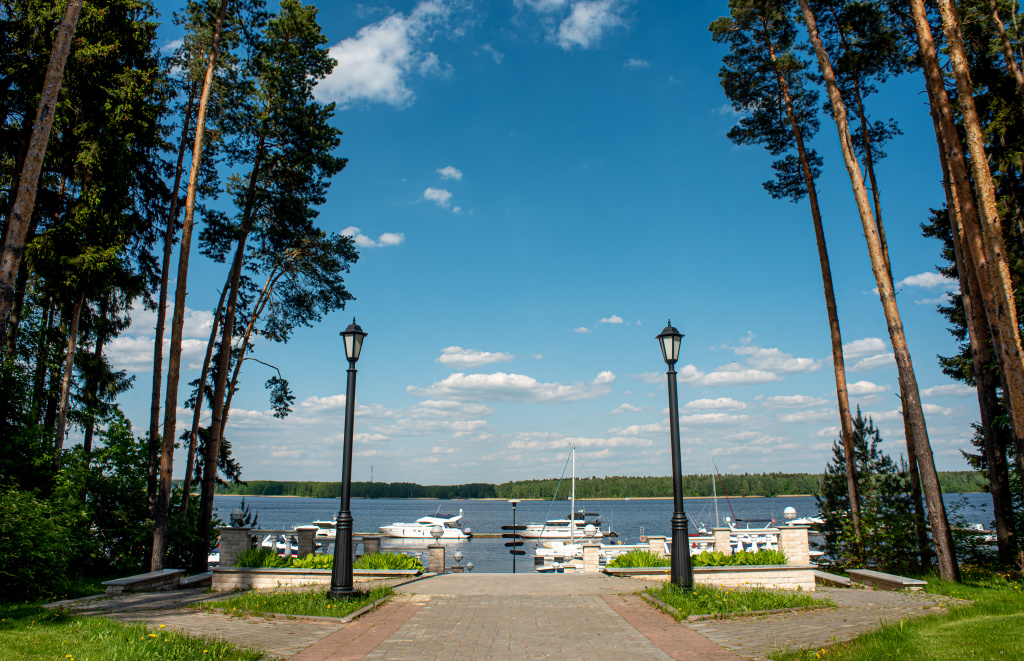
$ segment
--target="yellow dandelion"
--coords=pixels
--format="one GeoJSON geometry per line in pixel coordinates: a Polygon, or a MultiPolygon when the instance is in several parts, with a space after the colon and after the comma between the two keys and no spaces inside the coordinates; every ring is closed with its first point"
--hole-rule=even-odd
{"type": "Polygon", "coordinates": [[[160,628],[165,628],[166,625],[164,624],[159,624],[160,628]]]}
{"type": "Polygon", "coordinates": [[[157,635],[152,633],[148,635],[150,636],[148,637],[157,638],[157,635]]]}

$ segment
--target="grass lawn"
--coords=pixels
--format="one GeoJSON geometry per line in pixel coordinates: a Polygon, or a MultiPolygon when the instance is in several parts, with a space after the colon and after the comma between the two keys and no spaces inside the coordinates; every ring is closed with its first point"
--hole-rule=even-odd
{"type": "Polygon", "coordinates": [[[392,592],[391,587],[379,587],[342,600],[336,600],[328,596],[326,589],[307,591],[292,591],[273,589],[249,591],[230,598],[210,603],[195,604],[191,607],[206,610],[223,609],[225,613],[238,616],[263,615],[271,613],[336,617],[344,617],[382,598],[391,596],[392,592]]]}
{"type": "Polygon", "coordinates": [[[71,615],[65,612],[46,609],[37,604],[0,604],[0,657],[7,659],[63,659],[67,661],[105,660],[114,659],[121,661],[150,661],[154,659],[173,661],[190,661],[208,659],[231,661],[255,661],[261,657],[261,653],[242,649],[224,642],[188,636],[159,628],[148,630],[142,625],[125,625],[103,618],[71,615]]]}
{"type": "Polygon", "coordinates": [[[672,583],[666,583],[658,588],[650,587],[644,591],[677,610],[680,618],[701,614],[740,614],[749,612],[787,608],[796,608],[836,606],[831,600],[814,599],[807,594],[798,591],[768,590],[758,588],[744,589],[722,589],[696,584],[691,592],[685,592],[672,583]]]}
{"type": "Polygon", "coordinates": [[[892,660],[914,659],[924,661],[997,660],[1024,659],[1024,584],[1020,581],[1008,581],[1004,576],[979,573],[965,568],[963,581],[960,585],[929,576],[927,592],[975,601],[972,605],[951,608],[949,614],[938,614],[887,625],[878,631],[827,648],[775,653],[769,657],[775,661],[799,661],[826,659],[831,661],[892,660]]]}

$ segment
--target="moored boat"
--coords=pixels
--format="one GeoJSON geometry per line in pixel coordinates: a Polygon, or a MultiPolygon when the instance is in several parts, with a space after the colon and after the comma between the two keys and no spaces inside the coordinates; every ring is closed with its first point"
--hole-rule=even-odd
{"type": "Polygon", "coordinates": [[[398,522],[379,528],[380,532],[392,538],[432,539],[435,527],[440,527],[440,540],[459,539],[469,539],[472,535],[472,531],[468,526],[464,527],[462,520],[464,511],[460,509],[457,515],[444,515],[437,513],[432,516],[421,517],[412,523],[404,523],[398,522]]]}

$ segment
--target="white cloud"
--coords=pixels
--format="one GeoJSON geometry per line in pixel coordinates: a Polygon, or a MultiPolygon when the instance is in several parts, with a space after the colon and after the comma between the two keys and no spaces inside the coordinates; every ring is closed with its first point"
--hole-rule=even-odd
{"type": "Polygon", "coordinates": [[[437,169],[436,172],[440,175],[442,179],[450,179],[461,180],[463,176],[463,172],[450,165],[443,168],[437,169]]]}
{"type": "Polygon", "coordinates": [[[925,414],[932,415],[951,416],[956,413],[955,409],[940,406],[928,403],[922,403],[922,409],[925,414]]]}
{"type": "Polygon", "coordinates": [[[920,392],[922,397],[953,396],[977,396],[977,390],[961,383],[930,387],[925,389],[920,392]]]}
{"type": "Polygon", "coordinates": [[[609,385],[615,378],[611,372],[603,371],[589,384],[578,383],[571,385],[555,383],[542,383],[529,376],[499,372],[492,374],[473,374],[455,373],[427,387],[408,386],[406,390],[417,396],[441,397],[461,401],[492,401],[501,400],[521,402],[567,402],[604,396],[611,393],[609,385]]]}
{"type": "Polygon", "coordinates": [[[622,65],[627,68],[648,68],[651,64],[647,61],[642,59],[636,58],[630,58],[622,65]]]}
{"type": "Polygon", "coordinates": [[[434,361],[457,369],[478,367],[484,365],[499,362],[510,362],[514,360],[514,355],[501,352],[487,352],[467,349],[457,346],[453,346],[442,349],[442,355],[434,361]]]}
{"type": "Polygon", "coordinates": [[[889,390],[889,386],[885,386],[862,380],[848,385],[847,388],[848,394],[856,396],[865,395],[878,394],[889,390]]]}
{"type": "Polygon", "coordinates": [[[643,410],[643,408],[632,405],[628,403],[623,403],[618,407],[610,412],[615,415],[627,412],[635,412],[643,410]]]}
{"type": "Polygon", "coordinates": [[[586,334],[594,332],[589,328],[585,326],[582,326],[571,330],[576,333],[586,334]]]}
{"type": "Polygon", "coordinates": [[[895,359],[893,353],[884,353],[866,357],[858,361],[852,366],[848,368],[850,372],[861,371],[867,371],[888,366],[895,363],[895,359]]]}
{"type": "Polygon", "coordinates": [[[721,387],[737,385],[750,385],[780,380],[776,374],[762,370],[745,368],[736,363],[720,367],[715,371],[696,378],[691,382],[695,385],[715,387],[721,387]]]}
{"type": "Polygon", "coordinates": [[[618,437],[602,438],[580,437],[570,437],[553,434],[522,434],[520,438],[509,443],[508,448],[512,450],[548,450],[566,448],[575,445],[580,448],[646,447],[653,446],[653,441],[647,439],[618,437]]]}
{"type": "Polygon", "coordinates": [[[766,398],[760,405],[770,409],[784,409],[801,408],[813,406],[821,406],[827,403],[825,399],[802,395],[793,395],[789,396],[774,396],[766,398]]]}
{"type": "Polygon", "coordinates": [[[449,208],[452,195],[450,191],[443,189],[436,189],[428,186],[422,194],[423,199],[434,202],[444,208],[449,208]]]}
{"type": "MultiPolygon", "coordinates": [[[[103,350],[105,354],[115,368],[139,373],[152,372],[154,356],[155,335],[143,336],[124,334],[110,341],[103,350]]],[[[183,338],[182,344],[181,364],[183,368],[196,368],[200,366],[205,354],[209,339],[183,338]]],[[[164,366],[166,369],[168,355],[170,348],[170,329],[168,325],[163,343],[164,366]]]]}
{"type": "Polygon", "coordinates": [[[779,415],[778,420],[784,423],[803,423],[820,422],[836,418],[838,415],[836,411],[831,409],[819,409],[817,410],[804,411],[779,415]]]}
{"type": "Polygon", "coordinates": [[[437,75],[446,71],[435,54],[422,49],[437,35],[448,33],[448,24],[451,11],[446,0],[423,0],[407,15],[396,12],[375,23],[362,27],[355,35],[331,47],[328,53],[338,62],[333,71],[316,86],[315,93],[317,99],[326,102],[335,101],[343,108],[358,102],[384,103],[401,108],[409,107],[414,99],[414,94],[407,84],[413,75],[437,75]]]}
{"type": "Polygon", "coordinates": [[[845,358],[855,358],[884,352],[888,345],[880,338],[869,337],[857,340],[843,345],[843,353],[845,358]]]}
{"type": "Polygon", "coordinates": [[[736,424],[747,421],[749,417],[746,414],[734,415],[718,412],[720,413],[705,413],[689,415],[684,415],[680,417],[680,423],[687,425],[721,425],[736,424]]]}
{"type": "Polygon", "coordinates": [[[946,306],[950,303],[951,299],[950,295],[948,293],[944,293],[938,297],[921,299],[914,301],[915,305],[942,305],[946,306]]]}
{"type": "Polygon", "coordinates": [[[162,53],[169,53],[174,51],[183,45],[183,39],[168,40],[160,49],[162,53]]]}
{"type": "MultiPolygon", "coordinates": [[[[836,438],[841,435],[841,428],[838,426],[831,426],[819,430],[814,434],[818,437],[827,438],[829,437],[836,438]]],[[[830,449],[832,445],[819,444],[814,447],[814,449],[830,449]],[[827,445],[823,448],[818,446],[821,445],[827,445]]]]}
{"type": "Polygon", "coordinates": [[[499,51],[489,44],[484,44],[477,52],[484,52],[490,55],[496,64],[501,64],[505,56],[505,54],[499,51]]]}
{"type": "Polygon", "coordinates": [[[606,317],[599,320],[599,323],[606,324],[620,324],[624,323],[624,319],[619,316],[614,314],[609,317],[606,317]]]}
{"type": "Polygon", "coordinates": [[[381,234],[377,240],[361,233],[360,227],[350,226],[341,231],[341,235],[351,237],[357,247],[367,248],[395,246],[401,244],[405,238],[403,233],[396,233],[386,232],[381,234]]]}
{"type": "Polygon", "coordinates": [[[625,4],[616,0],[581,0],[573,3],[570,15],[560,23],[555,41],[565,50],[570,50],[575,47],[586,49],[596,46],[608,30],[625,25],[625,21],[620,14],[625,4]]]}
{"type": "Polygon", "coordinates": [[[875,422],[898,420],[902,420],[902,410],[898,409],[882,412],[864,412],[863,416],[870,418],[875,422]]]}
{"type": "Polygon", "coordinates": [[[665,378],[664,374],[657,372],[644,372],[646,373],[635,374],[631,376],[650,384],[660,384],[665,378]]]}
{"type": "Polygon", "coordinates": [[[747,404],[731,398],[725,397],[714,399],[699,399],[688,402],[683,408],[687,409],[706,410],[742,410],[747,408],[747,404]]]}
{"type": "Polygon", "coordinates": [[[896,287],[908,286],[912,286],[930,289],[940,288],[938,287],[955,288],[958,286],[958,282],[954,280],[936,272],[925,272],[904,278],[896,283],[896,287]]]}
{"type": "Polygon", "coordinates": [[[743,345],[738,347],[730,347],[736,354],[745,356],[748,363],[757,369],[777,373],[794,373],[815,371],[821,367],[821,362],[810,358],[794,358],[790,355],[776,348],[766,348],[749,345],[743,345]]]}

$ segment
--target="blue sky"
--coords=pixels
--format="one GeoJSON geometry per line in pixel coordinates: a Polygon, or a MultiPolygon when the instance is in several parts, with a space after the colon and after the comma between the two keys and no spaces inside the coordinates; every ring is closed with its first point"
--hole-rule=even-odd
{"type": "MultiPolygon", "coordinates": [[[[737,119],[717,82],[723,49],[711,41],[707,25],[728,10],[725,2],[650,2],[619,0],[426,0],[362,4],[320,2],[320,20],[339,65],[316,94],[339,105],[335,123],[345,132],[339,153],[351,161],[334,182],[320,218],[323,228],[355,235],[361,254],[346,282],[356,300],[315,328],[300,330],[287,345],[258,344],[256,356],[281,368],[297,396],[293,414],[283,421],[271,417],[263,382],[272,374],[256,362],[246,363],[227,432],[247,479],[339,480],[346,366],[339,332],[355,317],[368,333],[358,375],[354,479],[403,480],[434,484],[559,476],[572,442],[588,475],[665,475],[670,473],[665,368],[655,337],[669,318],[685,334],[679,366],[684,471],[707,473],[711,451],[721,472],[821,472],[838,429],[827,321],[808,206],[772,200],[760,186],[770,175],[771,157],[760,148],[733,146],[724,136],[737,119]]],[[[949,286],[935,271],[939,245],[920,236],[919,225],[942,200],[936,150],[919,73],[892,81],[871,102],[873,117],[898,119],[905,134],[892,143],[878,174],[899,300],[939,469],[961,469],[978,403],[972,392],[942,376],[934,356],[956,350],[935,305],[949,286]]],[[[826,161],[819,187],[854,402],[873,415],[893,455],[905,450],[894,362],[849,184],[831,123],[825,117],[814,144],[826,161]]],[[[110,347],[113,361],[137,374],[136,387],[121,400],[140,435],[147,426],[154,315],[138,311],[132,329],[110,347]]],[[[196,376],[225,267],[192,255],[184,382],[196,376]]],[[[169,18],[177,3],[161,2],[161,44],[180,38],[169,18]]],[[[179,425],[192,414],[180,409],[179,425]]]]}

